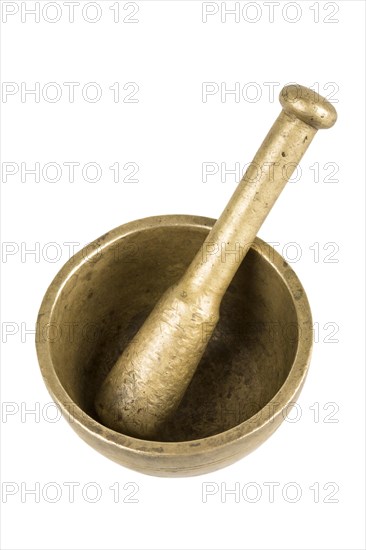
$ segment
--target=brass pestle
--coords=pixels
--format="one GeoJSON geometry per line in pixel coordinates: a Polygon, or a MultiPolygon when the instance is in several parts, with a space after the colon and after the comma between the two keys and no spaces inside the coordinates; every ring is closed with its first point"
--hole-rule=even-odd
{"type": "Polygon", "coordinates": [[[336,122],[337,114],[332,104],[312,90],[298,85],[288,85],[279,93],[282,111],[271,128],[223,212],[210,232],[180,281],[165,292],[136,335],[123,352],[105,379],[95,399],[95,406],[102,423],[116,431],[140,438],[151,439],[158,437],[159,430],[178,407],[193,376],[219,318],[220,303],[240,263],[234,259],[223,262],[221,256],[222,247],[230,251],[239,243],[245,252],[240,259],[242,260],[275,202],[309,146],[318,129],[329,128],[336,122]]]}

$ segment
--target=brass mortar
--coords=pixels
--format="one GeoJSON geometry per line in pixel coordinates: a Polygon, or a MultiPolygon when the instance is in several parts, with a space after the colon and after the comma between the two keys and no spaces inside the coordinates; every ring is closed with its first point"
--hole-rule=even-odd
{"type": "Polygon", "coordinates": [[[147,474],[163,476],[185,476],[206,473],[230,464],[252,451],[268,438],[282,422],[291,405],[297,398],[306,377],[312,348],[312,318],[304,289],[293,270],[275,250],[263,241],[257,238],[239,268],[222,301],[220,319],[185,395],[174,415],[154,441],[135,438],[105,427],[98,421],[94,405],[95,395],[107,374],[165,290],[182,276],[214,224],[214,220],[196,216],[163,216],[139,220],[121,226],[102,236],[70,259],[57,275],[45,294],[39,313],[37,351],[42,373],[49,392],[75,431],[90,445],[109,458],[125,466],[147,474]]]}

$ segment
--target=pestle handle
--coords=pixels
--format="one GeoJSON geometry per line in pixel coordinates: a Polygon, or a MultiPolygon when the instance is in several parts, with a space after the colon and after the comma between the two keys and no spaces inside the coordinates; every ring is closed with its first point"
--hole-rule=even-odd
{"type": "Polygon", "coordinates": [[[194,277],[195,281],[216,293],[223,294],[229,285],[239,264],[235,257],[234,252],[238,244],[247,251],[254,240],[261,226],[310,144],[318,129],[331,127],[336,121],[336,111],[330,103],[310,89],[297,85],[288,85],[280,92],[280,102],[283,109],[264,140],[221,215],[205,241],[202,254],[197,254],[187,272],[187,279],[194,277]],[[224,255],[225,262],[221,261],[224,255]]]}
{"type": "Polygon", "coordinates": [[[263,222],[310,144],[318,129],[332,127],[337,117],[335,109],[328,101],[309,89],[298,85],[288,85],[281,91],[280,100],[283,109],[267,135],[226,207],[180,281],[163,295],[133,340],[124,351],[104,381],[95,401],[95,407],[100,418],[105,425],[117,431],[146,439],[159,438],[159,430],[178,406],[191,380],[219,318],[219,309],[222,298],[240,264],[232,254],[224,255],[230,260],[222,262],[221,249],[234,250],[238,244],[248,250],[263,222]]]}

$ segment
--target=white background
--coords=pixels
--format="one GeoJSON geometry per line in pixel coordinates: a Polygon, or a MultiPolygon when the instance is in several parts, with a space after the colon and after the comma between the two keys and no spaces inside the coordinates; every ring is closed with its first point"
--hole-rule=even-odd
{"type": "Polygon", "coordinates": [[[3,504],[2,543],[5,549],[223,549],[363,549],[363,468],[364,412],[363,311],[364,139],[364,2],[284,2],[275,6],[273,20],[265,2],[240,3],[239,22],[231,14],[224,23],[221,2],[205,8],[200,1],[139,1],[134,23],[124,21],[136,9],[120,1],[119,21],[115,22],[116,2],[100,1],[93,7],[80,0],[71,24],[69,8],[62,2],[40,3],[40,22],[23,10],[34,8],[34,2],[2,2],[3,82],[14,83],[13,95],[3,95],[3,164],[3,170],[19,169],[2,183],[3,356],[2,473],[3,504]],[[202,163],[248,164],[280,109],[277,98],[280,88],[291,81],[312,87],[333,101],[340,117],[334,129],[319,132],[302,162],[300,181],[290,182],[258,235],[275,246],[291,262],[307,292],[314,317],[316,341],[309,376],[296,408],[272,438],[252,454],[226,469],[197,478],[165,479],[144,476],[112,463],[82,442],[62,418],[52,423],[51,401],[40,375],[32,333],[44,291],[70,254],[66,242],[76,243],[75,251],[117,225],[146,216],[179,213],[217,217],[236,186],[234,175],[221,182],[220,172],[202,181],[202,163]],[[42,169],[50,161],[62,167],[61,180],[51,183],[52,169],[37,183],[33,174],[21,173],[21,165],[31,169],[37,161],[42,169]],[[212,95],[202,102],[203,82],[217,83],[216,90],[239,83],[241,97],[212,95]],[[138,164],[137,182],[114,182],[110,166],[118,162],[124,179],[126,162],[138,164]],[[93,170],[84,177],[81,168],[88,162],[97,163],[102,171],[100,180],[92,184],[93,170]],[[135,103],[122,102],[133,88],[122,89],[129,81],[139,85],[135,103]],[[70,182],[65,162],[79,162],[74,182],[70,182]],[[138,484],[137,503],[123,502],[136,485],[124,487],[128,483],[138,484]],[[40,83],[40,99],[20,93],[40,83]],[[71,102],[64,82],[80,83],[71,102]],[[84,86],[95,81],[103,95],[93,103],[93,89],[84,86]],[[121,100],[115,103],[111,86],[119,82],[121,100]],[[78,483],[71,503],[67,482],[78,483]],[[202,22],[202,10],[218,11],[202,22]],[[237,486],[240,499],[224,492],[237,486]],[[203,498],[206,482],[215,494],[203,498]],[[273,500],[266,483],[276,483],[273,500]],[[119,503],[110,487],[120,486],[119,503]],[[58,101],[51,102],[58,88],[63,93],[58,101]],[[25,491],[34,487],[41,500],[25,491]],[[98,489],[100,500],[91,503],[98,489]],[[52,81],[59,87],[46,87],[52,81]]]}

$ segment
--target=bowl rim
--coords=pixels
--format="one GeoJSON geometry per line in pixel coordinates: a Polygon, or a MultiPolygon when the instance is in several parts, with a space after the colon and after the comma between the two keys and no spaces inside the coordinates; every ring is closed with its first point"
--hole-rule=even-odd
{"type": "MultiPolygon", "coordinates": [[[[105,444],[143,455],[178,456],[198,455],[207,451],[230,446],[239,441],[243,440],[267,427],[272,422],[277,426],[276,420],[297,396],[305,380],[310,362],[313,341],[312,318],[309,304],[304,288],[293,269],[274,248],[257,236],[251,248],[260,247],[261,253],[281,278],[289,291],[294,307],[300,332],[295,358],[288,375],[282,386],[267,404],[250,418],[225,431],[204,438],[175,442],[170,442],[138,439],[115,431],[103,425],[83,411],[70,397],[62,385],[53,366],[49,340],[36,337],[36,347],[39,364],[44,381],[51,396],[69,422],[105,444]],[[72,402],[72,413],[69,409],[72,402]]],[[[137,232],[144,231],[157,227],[171,227],[190,226],[195,228],[210,229],[217,220],[207,217],[181,214],[173,215],[152,216],[125,223],[113,229],[95,240],[71,257],[58,272],[47,289],[40,307],[37,320],[37,328],[41,323],[51,323],[54,309],[63,288],[71,278],[85,263],[102,250],[120,239],[137,232]],[[93,253],[84,253],[93,244],[93,253]]]]}

